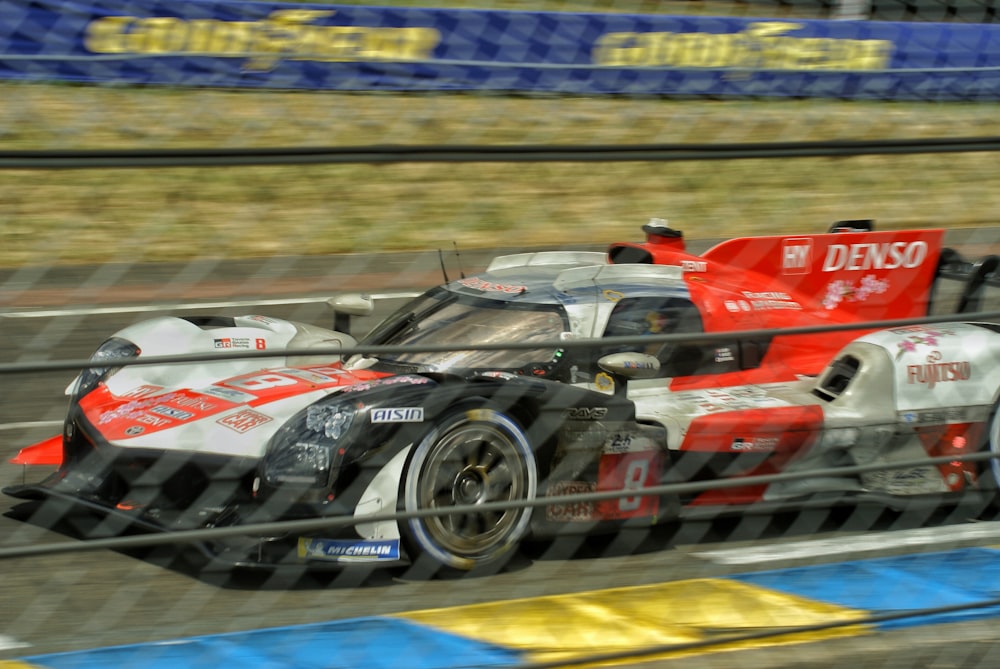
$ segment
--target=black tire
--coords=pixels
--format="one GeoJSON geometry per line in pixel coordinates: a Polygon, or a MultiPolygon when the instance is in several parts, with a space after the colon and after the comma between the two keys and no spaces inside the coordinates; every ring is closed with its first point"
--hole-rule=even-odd
{"type": "MultiPolygon", "coordinates": [[[[986,442],[983,449],[995,456],[1000,456],[1000,406],[994,406],[987,428],[986,442]]],[[[984,464],[983,475],[984,479],[979,486],[993,492],[1000,491],[1000,457],[994,457],[984,464]]]]}
{"type": "MultiPolygon", "coordinates": [[[[497,502],[532,500],[537,495],[538,473],[535,456],[521,426],[506,414],[484,406],[457,411],[444,419],[415,446],[407,465],[402,484],[403,507],[406,512],[497,502]]],[[[532,514],[532,508],[509,509],[414,518],[402,522],[403,533],[416,559],[428,557],[436,563],[458,571],[498,570],[515,553],[520,540],[527,534],[532,514]]]]}

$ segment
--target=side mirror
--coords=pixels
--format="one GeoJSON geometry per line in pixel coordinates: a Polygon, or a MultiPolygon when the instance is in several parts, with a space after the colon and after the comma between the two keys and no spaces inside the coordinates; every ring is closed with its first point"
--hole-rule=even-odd
{"type": "Polygon", "coordinates": [[[346,293],[326,300],[334,312],[334,319],[333,330],[347,334],[350,334],[350,316],[370,316],[374,310],[374,300],[370,295],[358,293],[346,293]]]}
{"type": "Polygon", "coordinates": [[[621,352],[603,356],[598,360],[598,364],[601,369],[619,378],[632,379],[639,379],[654,378],[659,374],[660,362],[655,356],[636,352],[621,352]]]}

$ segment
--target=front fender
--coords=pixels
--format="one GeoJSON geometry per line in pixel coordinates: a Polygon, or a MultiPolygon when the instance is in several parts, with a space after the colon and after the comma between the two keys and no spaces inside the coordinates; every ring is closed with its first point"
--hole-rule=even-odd
{"type": "MultiPolygon", "coordinates": [[[[235,317],[194,317],[188,318],[167,316],[146,320],[118,331],[113,337],[131,342],[140,348],[139,358],[194,354],[219,354],[222,359],[217,361],[164,365],[144,365],[124,367],[105,381],[115,395],[143,385],[166,387],[180,386],[195,387],[260,369],[283,366],[339,362],[340,356],[335,353],[325,353],[313,358],[296,357],[292,359],[280,354],[285,350],[314,348],[332,351],[356,345],[356,340],[349,335],[307,324],[261,316],[250,315],[235,317]],[[239,354],[256,353],[273,350],[275,356],[245,358],[239,354]]],[[[73,384],[67,390],[72,393],[73,384]]]]}

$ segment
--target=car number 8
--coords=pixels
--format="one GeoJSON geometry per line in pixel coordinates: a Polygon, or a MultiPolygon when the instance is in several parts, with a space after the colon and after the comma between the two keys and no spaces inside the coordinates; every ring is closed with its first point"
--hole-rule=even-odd
{"type": "Polygon", "coordinates": [[[294,378],[272,374],[265,374],[234,381],[227,384],[240,388],[253,391],[266,389],[283,386],[293,385],[298,382],[294,378]]]}
{"type": "MultiPolygon", "coordinates": [[[[649,459],[636,459],[629,462],[624,476],[623,487],[624,490],[633,491],[640,490],[643,488],[649,472],[649,459]]],[[[619,498],[619,511],[636,511],[640,506],[643,498],[639,496],[619,498]]]]}

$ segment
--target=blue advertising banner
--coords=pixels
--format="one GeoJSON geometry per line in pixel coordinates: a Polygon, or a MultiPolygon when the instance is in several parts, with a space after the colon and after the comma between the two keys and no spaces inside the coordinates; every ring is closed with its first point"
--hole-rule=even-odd
{"type": "Polygon", "coordinates": [[[285,89],[428,91],[449,90],[687,96],[762,96],[932,100],[1000,100],[1000,25],[978,24],[876,22],[402,8],[196,0],[0,0],[0,78],[39,81],[107,82],[123,84],[285,89]]]}

